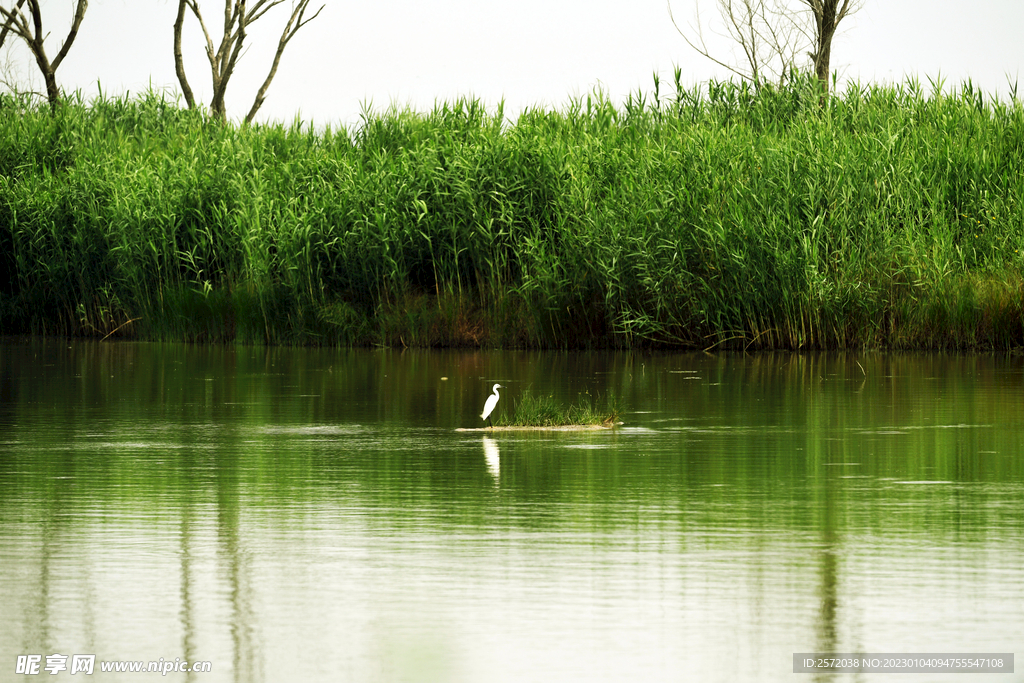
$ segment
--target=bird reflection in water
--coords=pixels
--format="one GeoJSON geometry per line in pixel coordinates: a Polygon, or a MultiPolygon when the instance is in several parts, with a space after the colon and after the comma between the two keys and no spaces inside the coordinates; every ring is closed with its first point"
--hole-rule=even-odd
{"type": "Polygon", "coordinates": [[[485,436],[483,439],[483,445],[487,468],[490,474],[497,480],[500,473],[500,455],[497,443],[494,439],[485,436]]]}

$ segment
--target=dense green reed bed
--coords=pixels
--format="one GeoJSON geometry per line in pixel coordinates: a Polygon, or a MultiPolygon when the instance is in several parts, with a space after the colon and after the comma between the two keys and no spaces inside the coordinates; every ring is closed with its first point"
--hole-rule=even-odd
{"type": "Polygon", "coordinates": [[[0,332],[280,343],[589,347],[659,345],[705,348],[940,347],[944,348],[1024,346],[1024,110],[1019,102],[988,99],[968,84],[951,93],[927,93],[914,82],[894,87],[852,87],[820,108],[812,83],[798,82],[787,90],[754,92],[727,82],[634,99],[619,109],[598,95],[573,101],[560,111],[530,111],[512,123],[473,100],[461,100],[425,113],[397,110],[367,115],[355,130],[314,130],[306,124],[243,127],[214,123],[157,96],[72,103],[56,113],[5,96],[0,114],[0,332]]]}

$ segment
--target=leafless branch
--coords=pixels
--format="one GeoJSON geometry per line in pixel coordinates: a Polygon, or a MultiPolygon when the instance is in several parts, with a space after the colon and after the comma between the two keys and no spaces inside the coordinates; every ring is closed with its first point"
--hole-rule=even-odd
{"type": "Polygon", "coordinates": [[[791,0],[716,0],[719,15],[725,26],[724,36],[733,41],[741,50],[745,64],[740,66],[728,63],[713,55],[706,42],[699,5],[696,10],[696,26],[690,28],[696,36],[694,40],[675,20],[669,0],[669,14],[673,24],[690,47],[708,59],[758,86],[770,79],[782,85],[797,65],[798,55],[806,54],[810,57],[815,73],[827,91],[831,43],[840,22],[847,16],[858,9],[862,0],[799,0],[798,5],[802,8],[793,8],[791,0]]]}
{"type": "Polygon", "coordinates": [[[287,44],[294,36],[298,30],[318,16],[324,7],[320,7],[315,14],[307,19],[302,19],[310,0],[300,0],[293,8],[292,14],[281,35],[271,68],[266,79],[259,89],[253,103],[245,119],[246,123],[251,122],[257,112],[264,102],[266,92],[276,74],[282,55],[287,44]]]}
{"type": "MultiPolygon", "coordinates": [[[[76,11],[69,34],[53,62],[52,63],[52,70],[55,71],[63,61],[76,37],[88,6],[88,0],[79,0],[76,11]]],[[[31,0],[33,5],[38,7],[38,0],[31,0]]],[[[34,12],[34,16],[39,16],[39,12],[34,12]]]]}
{"type": "Polygon", "coordinates": [[[5,17],[2,29],[0,29],[0,47],[2,47],[15,20],[15,13],[21,14],[21,8],[24,4],[26,0],[18,0],[17,5],[11,10],[6,10],[0,6],[0,16],[5,17]]]}
{"type": "Polygon", "coordinates": [[[174,27],[174,42],[173,46],[175,69],[186,102],[190,109],[196,109],[196,104],[193,92],[188,82],[184,67],[181,43],[182,29],[184,21],[186,6],[186,2],[181,0],[178,6],[178,10],[174,27]]]}
{"type": "Polygon", "coordinates": [[[708,59],[745,80],[752,80],[751,74],[734,67],[727,63],[720,60],[713,55],[707,45],[704,36],[703,29],[703,25],[700,19],[699,3],[697,6],[696,12],[697,20],[696,32],[699,45],[693,42],[687,34],[679,26],[675,19],[671,5],[671,0],[668,0],[668,9],[671,20],[676,29],[684,39],[690,47],[708,59]]]}

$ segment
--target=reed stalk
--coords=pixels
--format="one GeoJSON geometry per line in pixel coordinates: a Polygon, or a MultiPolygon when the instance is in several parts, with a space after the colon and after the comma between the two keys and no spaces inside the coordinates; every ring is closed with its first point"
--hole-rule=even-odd
{"type": "Polygon", "coordinates": [[[152,92],[137,98],[73,98],[56,113],[5,94],[0,111],[0,325],[3,332],[266,343],[416,346],[778,348],[1003,348],[1023,345],[1024,107],[985,96],[970,84],[926,94],[917,81],[891,86],[853,84],[822,106],[813,79],[799,78],[781,90],[718,82],[687,89],[677,81],[675,96],[633,96],[620,108],[599,93],[571,100],[561,111],[533,109],[511,121],[472,98],[445,103],[426,113],[394,108],[365,114],[358,127],[315,130],[303,123],[238,126],[219,124],[152,92]]]}

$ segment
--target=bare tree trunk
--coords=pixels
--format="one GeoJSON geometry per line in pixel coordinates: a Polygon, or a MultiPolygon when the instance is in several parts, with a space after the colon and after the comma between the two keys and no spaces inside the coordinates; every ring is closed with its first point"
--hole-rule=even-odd
{"type": "Polygon", "coordinates": [[[173,45],[175,68],[177,77],[187,104],[190,109],[196,109],[196,104],[193,92],[188,82],[184,68],[181,46],[181,38],[184,21],[186,6],[186,0],[179,0],[177,16],[174,25],[174,40],[173,45]]]}
{"type": "Polygon", "coordinates": [[[814,17],[813,52],[809,53],[813,63],[815,74],[823,89],[822,103],[826,99],[829,92],[830,62],[831,56],[831,44],[839,24],[851,11],[850,0],[802,0],[810,9],[814,17]]]}
{"type": "MultiPolygon", "coordinates": [[[[247,27],[284,0],[258,0],[248,9],[246,0],[225,0],[224,27],[219,46],[215,47],[196,0],[179,0],[177,20],[174,25],[174,55],[176,72],[186,100],[190,107],[195,107],[195,100],[185,74],[181,50],[181,35],[186,6],[199,22],[206,40],[207,57],[210,64],[213,94],[210,106],[210,116],[226,122],[226,110],[225,97],[228,84],[243,50],[247,27]]],[[[298,0],[293,6],[291,17],[282,33],[270,72],[257,94],[256,99],[245,120],[249,122],[264,101],[266,92],[276,72],[286,45],[301,27],[318,16],[323,6],[310,19],[302,19],[310,0],[298,0]]]]}
{"type": "Polygon", "coordinates": [[[57,109],[61,98],[55,75],[57,69],[63,61],[76,37],[88,5],[88,0],[78,0],[76,10],[69,33],[57,55],[52,61],[46,55],[44,41],[48,34],[43,31],[40,4],[38,0],[28,0],[32,21],[32,27],[21,9],[23,0],[10,10],[0,7],[0,18],[4,19],[4,35],[9,28],[16,35],[22,38],[31,51],[42,74],[46,85],[47,97],[53,111],[57,109]]]}
{"type": "Polygon", "coordinates": [[[827,92],[830,62],[831,41],[835,31],[835,3],[826,1],[818,4],[815,12],[816,36],[818,40],[813,55],[815,74],[823,84],[827,92]]]}

